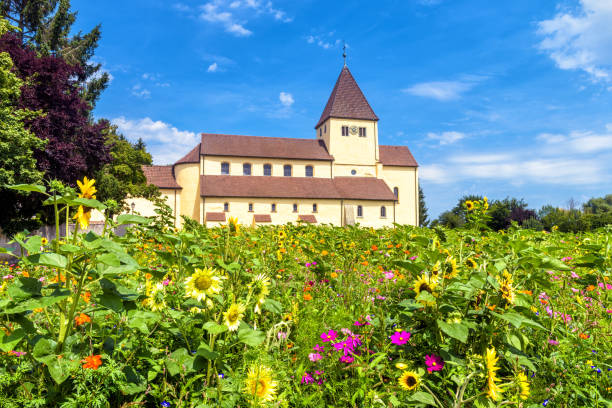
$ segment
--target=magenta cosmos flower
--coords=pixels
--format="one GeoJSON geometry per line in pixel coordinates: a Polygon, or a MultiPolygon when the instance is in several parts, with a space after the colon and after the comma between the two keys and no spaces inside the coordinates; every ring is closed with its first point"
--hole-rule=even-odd
{"type": "Polygon", "coordinates": [[[406,343],[407,343],[410,338],[411,334],[410,333],[405,331],[400,331],[402,332],[396,332],[390,337],[393,344],[402,345],[406,343]]]}
{"type": "Polygon", "coordinates": [[[320,336],[323,341],[323,342],[327,342],[334,341],[335,340],[337,336],[337,332],[333,330],[329,330],[328,332],[325,332],[320,335],[322,336],[320,336]]]}
{"type": "Polygon", "coordinates": [[[426,355],[425,360],[425,362],[427,366],[427,371],[430,373],[434,371],[440,371],[442,370],[444,366],[444,362],[442,358],[441,357],[434,354],[435,355],[426,355]]]}

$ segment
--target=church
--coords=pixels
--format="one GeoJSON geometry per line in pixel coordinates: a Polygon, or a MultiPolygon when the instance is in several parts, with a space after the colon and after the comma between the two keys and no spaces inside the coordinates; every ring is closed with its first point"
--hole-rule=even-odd
{"type": "MultiPolygon", "coordinates": [[[[157,186],[174,213],[176,226],[181,226],[181,216],[190,217],[208,226],[218,225],[235,216],[242,225],[265,225],[303,222],[341,226],[357,224],[376,228],[401,224],[418,225],[418,165],[407,146],[379,145],[378,118],[346,65],[344,65],[320,118],[314,127],[315,137],[311,139],[285,138],[202,133],[200,143],[174,164],[165,166],[143,166],[147,182],[157,186]]],[[[144,215],[153,215],[150,203],[137,199],[132,201],[132,209],[144,215]]]]}

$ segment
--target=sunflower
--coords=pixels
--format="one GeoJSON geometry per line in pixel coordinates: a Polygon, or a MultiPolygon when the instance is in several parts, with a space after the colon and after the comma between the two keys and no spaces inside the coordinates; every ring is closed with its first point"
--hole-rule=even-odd
{"type": "Polygon", "coordinates": [[[502,297],[506,300],[508,304],[513,304],[515,299],[515,290],[513,286],[513,280],[511,275],[505,270],[502,278],[497,278],[500,286],[500,290],[502,297]]]}
{"type": "Polygon", "coordinates": [[[469,200],[468,199],[465,203],[466,208],[468,211],[472,211],[474,209],[474,205],[473,201],[469,200]]]}
{"type": "Polygon", "coordinates": [[[428,292],[432,295],[437,285],[437,282],[429,277],[425,274],[419,277],[414,283],[414,289],[417,298],[422,291],[428,292]]]}
{"type": "Polygon", "coordinates": [[[258,274],[254,279],[250,286],[253,291],[253,295],[256,300],[255,310],[254,308],[255,313],[260,313],[261,309],[266,297],[270,292],[269,288],[270,284],[270,279],[264,274],[258,274]]]}
{"type": "Polygon", "coordinates": [[[226,325],[229,331],[235,331],[239,328],[240,320],[243,316],[246,309],[244,305],[240,304],[233,303],[226,312],[223,313],[225,326],[226,325]]]}
{"type": "Polygon", "coordinates": [[[97,191],[94,186],[95,182],[95,178],[90,180],[86,177],[84,177],[83,182],[77,180],[77,184],[82,193],[79,194],[79,198],[95,199],[96,197],[95,195],[97,191]]]}
{"type": "Polygon", "coordinates": [[[240,225],[239,225],[237,217],[230,217],[228,220],[228,226],[230,233],[234,234],[234,235],[239,233],[240,229],[240,225]]]}
{"type": "Polygon", "coordinates": [[[527,377],[524,373],[523,374],[522,372],[517,375],[517,379],[520,391],[520,398],[526,401],[530,394],[530,390],[529,383],[527,377]]]}
{"type": "Polygon", "coordinates": [[[270,402],[275,398],[277,382],[273,380],[270,369],[262,365],[258,365],[256,366],[251,366],[247,374],[244,391],[247,395],[253,398],[258,402],[270,402]]]}
{"type": "Polygon", "coordinates": [[[398,380],[398,385],[405,390],[410,391],[415,389],[419,386],[420,382],[420,376],[416,373],[412,371],[404,371],[401,376],[398,380]]]}
{"type": "Polygon", "coordinates": [[[448,257],[444,265],[444,278],[449,279],[451,279],[457,276],[458,272],[456,261],[452,257],[448,257]]]}
{"type": "Polygon", "coordinates": [[[441,268],[440,262],[438,261],[437,261],[432,268],[431,275],[432,273],[431,279],[435,281],[438,281],[439,279],[439,275],[441,268]]]}
{"type": "Polygon", "coordinates": [[[499,380],[496,376],[496,371],[500,369],[496,365],[499,358],[497,357],[495,347],[486,350],[485,358],[487,370],[487,386],[488,384],[487,394],[492,400],[496,401],[500,399],[503,389],[496,384],[499,380]]]}
{"type": "Polygon", "coordinates": [[[159,311],[167,308],[164,298],[164,285],[160,282],[154,285],[151,284],[148,280],[146,286],[146,291],[147,297],[142,301],[142,305],[154,311],[159,311]]]}
{"type": "Polygon", "coordinates": [[[468,258],[465,263],[466,263],[466,266],[470,268],[475,269],[478,267],[477,263],[473,260],[474,259],[468,258]]]}
{"type": "Polygon", "coordinates": [[[78,221],[79,225],[82,230],[86,229],[88,227],[91,216],[91,209],[80,205],[77,210],[77,212],[72,219],[76,219],[78,221]]]}
{"type": "Polygon", "coordinates": [[[211,268],[207,268],[205,269],[196,269],[192,275],[185,280],[186,291],[186,295],[200,301],[205,300],[207,295],[210,296],[214,294],[218,294],[221,290],[221,278],[215,274],[215,270],[211,268]]]}

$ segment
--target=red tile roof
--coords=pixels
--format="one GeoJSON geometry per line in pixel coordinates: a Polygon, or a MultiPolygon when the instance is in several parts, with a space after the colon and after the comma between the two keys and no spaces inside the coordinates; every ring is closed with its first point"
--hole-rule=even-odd
{"type": "Polygon", "coordinates": [[[246,136],[238,135],[212,134],[202,134],[201,150],[200,151],[202,155],[218,156],[231,156],[248,157],[271,158],[294,159],[317,160],[332,161],[333,157],[329,155],[323,141],[314,139],[279,138],[273,137],[246,136]]]}
{"type": "Polygon", "coordinates": [[[190,163],[199,163],[200,161],[200,144],[197,145],[197,146],[192,149],[189,153],[182,158],[178,160],[175,164],[175,165],[179,164],[190,163]]]}
{"type": "Polygon", "coordinates": [[[259,223],[268,223],[272,222],[271,215],[269,214],[255,214],[254,217],[254,222],[259,223]]]}
{"type": "Polygon", "coordinates": [[[298,221],[301,221],[309,223],[317,223],[316,217],[313,215],[298,215],[298,221]]]}
{"type": "Polygon", "coordinates": [[[206,214],[205,221],[216,222],[225,222],[226,220],[226,214],[223,212],[207,212],[206,214]]]}
{"type": "Polygon", "coordinates": [[[379,119],[370,106],[367,100],[347,67],[344,67],[341,72],[315,129],[319,127],[324,121],[331,117],[338,118],[358,119],[373,120],[377,121],[379,119]]]}
{"type": "Polygon", "coordinates": [[[396,198],[383,180],[370,177],[341,177],[333,179],[325,178],[245,176],[212,175],[210,176],[201,176],[201,196],[216,197],[242,197],[265,198],[298,198],[321,199],[348,199],[392,201],[396,198]]]}
{"type": "Polygon", "coordinates": [[[414,167],[418,167],[417,163],[409,149],[405,146],[396,146],[380,145],[379,148],[380,161],[383,165],[394,166],[414,167]]]}
{"type": "Polygon", "coordinates": [[[175,189],[182,189],[177,183],[174,177],[173,170],[173,166],[145,166],[147,165],[141,167],[148,182],[146,183],[155,185],[160,188],[175,189]]]}

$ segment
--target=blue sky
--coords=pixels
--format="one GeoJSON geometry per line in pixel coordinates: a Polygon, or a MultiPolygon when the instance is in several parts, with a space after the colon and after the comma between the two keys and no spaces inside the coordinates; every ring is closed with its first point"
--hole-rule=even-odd
{"type": "Polygon", "coordinates": [[[111,119],[129,139],[144,138],[157,164],[171,163],[197,144],[198,133],[207,132],[266,136],[310,138],[342,66],[342,40],[347,42],[349,67],[379,118],[380,143],[408,145],[419,163],[421,182],[432,217],[449,208],[464,194],[487,194],[490,198],[519,197],[537,208],[547,203],[563,207],[571,197],[581,203],[592,197],[612,193],[612,0],[448,0],[346,1],[188,0],[151,0],[107,1],[72,0],[73,8],[78,10],[77,29],[85,31],[101,22],[103,38],[94,58],[112,75],[112,82],[97,105],[95,115],[111,119]]]}

